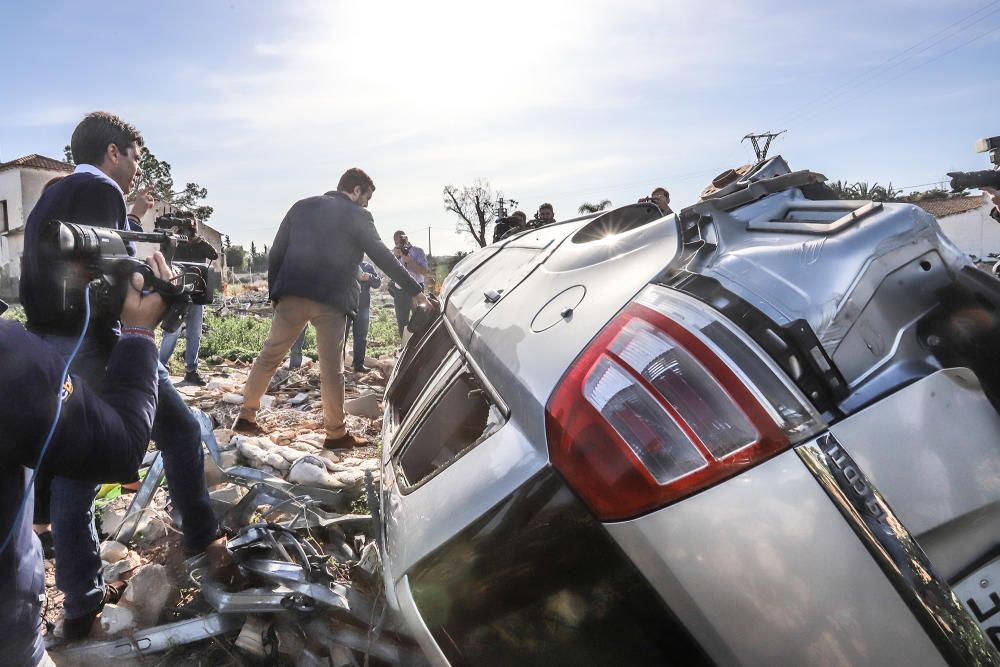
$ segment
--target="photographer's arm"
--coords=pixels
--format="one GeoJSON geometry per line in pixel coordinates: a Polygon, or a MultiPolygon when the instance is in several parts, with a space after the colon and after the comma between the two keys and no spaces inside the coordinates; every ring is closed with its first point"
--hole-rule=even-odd
{"type": "MultiPolygon", "coordinates": [[[[132,330],[138,333],[124,335],[114,348],[107,369],[102,391],[97,392],[72,376],[61,392],[61,412],[57,426],[44,457],[44,466],[59,475],[92,481],[133,477],[148,446],[157,394],[157,352],[150,333],[163,313],[164,304],[158,295],[141,296],[137,289],[131,289],[122,312],[125,331],[132,330]]],[[[65,360],[44,342],[16,325],[16,330],[5,330],[0,347],[0,363],[5,370],[1,383],[9,400],[0,403],[0,429],[6,433],[9,450],[3,454],[17,464],[31,467],[36,464],[55,413],[65,360]]],[[[160,256],[154,265],[154,272],[159,278],[171,275],[160,256]]]]}
{"type": "Polygon", "coordinates": [[[410,275],[403,266],[381,240],[370,214],[366,210],[363,215],[367,218],[359,221],[362,248],[375,265],[380,269],[408,295],[413,296],[421,293],[421,287],[410,275]]]}

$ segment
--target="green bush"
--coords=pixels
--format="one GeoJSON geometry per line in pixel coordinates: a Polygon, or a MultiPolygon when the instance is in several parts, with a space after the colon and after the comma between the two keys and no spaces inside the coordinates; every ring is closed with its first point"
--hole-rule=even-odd
{"type": "MultiPolygon", "coordinates": [[[[229,315],[222,318],[209,308],[205,308],[205,332],[202,337],[199,357],[210,363],[218,363],[225,360],[253,361],[261,351],[270,329],[271,320],[247,315],[229,315]]],[[[368,337],[368,356],[378,357],[395,353],[400,343],[392,307],[373,310],[368,337]]],[[[178,341],[174,354],[168,366],[175,375],[183,373],[183,354],[186,342],[182,336],[178,341]]],[[[309,325],[306,332],[303,355],[314,360],[318,358],[315,329],[309,325]]],[[[350,346],[352,337],[348,332],[350,346]]]]}

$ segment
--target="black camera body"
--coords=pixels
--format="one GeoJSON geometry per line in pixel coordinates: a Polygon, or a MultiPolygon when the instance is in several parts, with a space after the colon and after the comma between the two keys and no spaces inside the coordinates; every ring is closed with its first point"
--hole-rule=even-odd
{"type": "Polygon", "coordinates": [[[178,242],[188,239],[168,232],[143,233],[82,225],[55,220],[48,222],[42,234],[41,241],[47,256],[54,260],[51,270],[55,273],[55,281],[61,288],[61,316],[68,321],[81,321],[86,307],[86,288],[90,288],[92,317],[96,319],[118,319],[132,275],[137,272],[143,274],[147,288],[159,293],[169,308],[161,324],[164,331],[176,331],[185,317],[190,304],[211,304],[213,297],[210,265],[191,262],[171,262],[177,277],[169,282],[156,278],[147,264],[130,254],[127,242],[157,242],[169,262],[178,242]]]}
{"type": "Polygon", "coordinates": [[[195,220],[193,212],[176,211],[163,214],[154,220],[154,229],[170,232],[191,238],[196,236],[195,220]]]}
{"type": "Polygon", "coordinates": [[[995,136],[978,140],[975,147],[976,152],[988,153],[990,161],[994,165],[994,169],[971,172],[950,172],[946,175],[951,176],[951,189],[956,192],[972,188],[980,188],[987,187],[1000,190],[1000,136],[995,136]]]}

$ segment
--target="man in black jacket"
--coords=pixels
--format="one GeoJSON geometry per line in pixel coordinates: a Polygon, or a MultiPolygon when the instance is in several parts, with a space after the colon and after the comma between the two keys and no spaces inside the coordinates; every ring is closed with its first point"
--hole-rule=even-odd
{"type": "MultiPolygon", "coordinates": [[[[62,377],[65,360],[59,352],[12,320],[0,320],[0,416],[0,600],[4,600],[0,610],[0,663],[7,665],[38,665],[46,658],[39,626],[44,587],[44,571],[40,543],[31,531],[32,499],[28,470],[35,467],[44,455],[43,465],[61,475],[93,482],[134,477],[148,445],[157,397],[156,353],[153,330],[166,308],[158,295],[140,296],[141,277],[127,295],[121,315],[124,332],[109,359],[101,392],[73,373],[63,385],[62,377]],[[59,407],[58,422],[45,451],[41,451],[59,407]]],[[[149,262],[156,277],[169,278],[171,274],[159,253],[149,262]]]]}
{"type": "MultiPolygon", "coordinates": [[[[144,141],[136,129],[110,113],[98,112],[87,115],[74,131],[70,145],[77,164],[76,171],[45,190],[26,222],[21,293],[29,328],[66,356],[77,342],[83,323],[78,315],[67,315],[60,307],[60,285],[54,279],[48,247],[40,237],[45,224],[54,219],[127,230],[125,197],[138,175],[138,152],[144,141]]],[[[100,611],[120,590],[107,587],[101,575],[102,565],[93,517],[93,504],[98,485],[57,476],[51,481],[51,519],[56,558],[56,584],[65,593],[63,634],[66,639],[85,638],[100,611]]],[[[209,499],[205,481],[200,426],[169,379],[165,366],[157,365],[159,401],[152,436],[163,455],[170,498],[182,519],[185,549],[198,554],[211,545],[214,550],[225,543],[209,499]]],[[[73,365],[77,373],[92,383],[99,383],[118,338],[118,322],[114,320],[92,321],[73,365]]]]}
{"type": "Polygon", "coordinates": [[[371,215],[366,209],[375,187],[371,178],[361,169],[353,168],[343,174],[336,190],[298,201],[287,213],[278,230],[269,255],[269,289],[275,312],[268,338],[261,353],[255,361],[244,389],[244,404],[232,430],[246,434],[261,434],[255,418],[261,399],[274,373],[307,323],[311,322],[316,327],[326,434],[325,447],[331,449],[348,448],[367,444],[346,431],[343,409],[344,398],[343,355],[347,315],[356,313],[361,288],[357,279],[358,267],[364,253],[407,294],[412,297],[415,309],[431,307],[421,288],[381,241],[371,215]]]}
{"type": "MultiPolygon", "coordinates": [[[[184,353],[185,367],[184,381],[201,387],[207,384],[198,372],[198,363],[203,321],[203,304],[190,304],[183,329],[185,333],[186,345],[184,353]]],[[[178,245],[174,254],[174,260],[200,263],[211,262],[219,258],[217,250],[205,239],[198,235],[198,221],[192,217],[190,221],[193,232],[187,243],[178,245]]],[[[180,326],[175,332],[164,332],[160,348],[160,360],[162,364],[167,365],[181,334],[180,326]]],[[[181,233],[187,231],[175,227],[174,232],[181,233]]]]}

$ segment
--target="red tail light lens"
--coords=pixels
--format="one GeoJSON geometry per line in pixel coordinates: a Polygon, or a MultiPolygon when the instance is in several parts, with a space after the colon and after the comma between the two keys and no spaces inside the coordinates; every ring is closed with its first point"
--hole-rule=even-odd
{"type": "Polygon", "coordinates": [[[595,338],[556,388],[546,408],[548,442],[552,463],[599,517],[606,520],[628,519],[704,489],[766,459],[819,430],[820,417],[752,341],[708,306],[665,287],[649,286],[595,338]]]}

